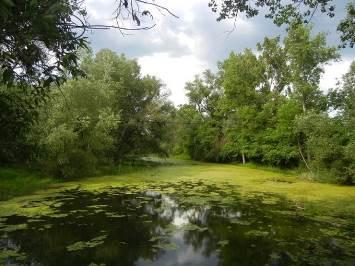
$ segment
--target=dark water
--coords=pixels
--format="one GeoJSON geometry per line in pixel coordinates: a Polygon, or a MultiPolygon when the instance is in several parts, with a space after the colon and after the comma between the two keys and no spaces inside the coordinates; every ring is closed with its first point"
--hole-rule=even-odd
{"type": "MultiPolygon", "coordinates": [[[[241,197],[238,193],[231,193],[238,188],[230,189],[229,185],[216,187],[199,182],[193,183],[182,182],[173,184],[164,184],[152,186],[147,189],[131,186],[111,188],[95,193],[78,189],[68,190],[53,198],[47,198],[54,210],[53,214],[28,218],[18,215],[2,218],[2,229],[0,228],[0,247],[3,255],[0,255],[0,264],[10,265],[179,265],[355,265],[354,227],[351,222],[338,224],[330,222],[325,219],[317,220],[308,218],[302,215],[302,211],[285,200],[274,195],[261,194],[241,197]]],[[[27,207],[35,206],[41,202],[30,202],[27,207]]]]}

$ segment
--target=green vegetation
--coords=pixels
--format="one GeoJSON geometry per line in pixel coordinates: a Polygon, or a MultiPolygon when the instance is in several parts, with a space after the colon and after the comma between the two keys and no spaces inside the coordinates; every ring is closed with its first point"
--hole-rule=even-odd
{"type": "Polygon", "coordinates": [[[49,172],[61,177],[75,177],[86,176],[94,173],[98,165],[103,166],[118,162],[125,158],[154,152],[159,154],[164,152],[161,148],[161,141],[166,131],[165,124],[167,113],[172,107],[161,92],[161,84],[156,78],[148,76],[141,77],[139,67],[136,61],[127,59],[108,50],[102,50],[94,57],[88,54],[83,60],[82,67],[88,75],[85,79],[74,80],[67,83],[58,91],[53,91],[52,100],[44,107],[39,118],[42,122],[34,127],[29,137],[33,146],[38,147],[35,157],[49,172]],[[154,119],[155,123],[149,123],[148,119],[154,119]]]}
{"type": "Polygon", "coordinates": [[[8,84],[5,79],[0,82],[1,126],[5,129],[0,132],[0,163],[4,165],[25,164],[43,171],[46,175],[68,179],[95,175],[103,169],[109,169],[128,161],[152,154],[166,157],[170,155],[190,158],[199,161],[252,163],[306,172],[308,176],[319,181],[352,185],[354,181],[355,169],[354,86],[355,62],[338,86],[325,93],[318,87],[325,65],[339,58],[337,47],[328,47],[324,33],[312,34],[311,27],[292,23],[284,39],[266,37],[263,42],[257,44],[257,54],[249,48],[240,53],[232,52],[227,59],[219,63],[217,74],[208,70],[185,85],[188,104],[176,107],[168,100],[163,84],[156,77],[142,75],[138,63],[107,49],[101,50],[95,55],[88,51],[80,53],[80,71],[86,73],[85,77],[68,80],[59,87],[52,85],[45,102],[41,101],[41,95],[31,93],[35,84],[8,84]]]}
{"type": "Polygon", "coordinates": [[[19,168],[0,168],[0,200],[5,200],[13,197],[32,193],[38,190],[46,188],[50,185],[59,181],[52,178],[41,176],[40,173],[19,168]]]}
{"type": "MultiPolygon", "coordinates": [[[[291,173],[259,169],[248,166],[239,166],[227,164],[200,163],[188,161],[172,160],[167,163],[163,163],[149,168],[145,167],[131,168],[131,170],[125,170],[122,174],[118,174],[86,178],[79,181],[72,181],[56,183],[52,181],[46,184],[46,190],[37,191],[36,195],[32,196],[14,199],[0,205],[4,213],[17,213],[16,206],[20,207],[22,203],[26,202],[32,198],[44,197],[67,189],[79,187],[86,190],[93,191],[97,191],[104,190],[109,187],[120,187],[128,185],[139,185],[138,190],[147,188],[152,184],[184,182],[198,182],[202,181],[217,188],[226,184],[226,193],[230,190],[239,193],[247,198],[259,193],[271,193],[280,195],[285,197],[299,206],[309,215],[326,215],[344,217],[354,217],[355,211],[355,206],[353,203],[355,199],[355,191],[352,187],[321,183],[310,180],[291,173]]],[[[33,206],[32,212],[44,213],[52,203],[48,202],[44,205],[33,206]]],[[[187,197],[187,200],[191,202],[201,200],[199,197],[187,197]]],[[[176,192],[173,188],[164,191],[176,192]]]]}
{"type": "MultiPolygon", "coordinates": [[[[263,9],[276,25],[288,24],[287,33],[284,37],[265,37],[262,42],[239,53],[233,52],[219,63],[215,74],[208,69],[185,84],[187,103],[176,107],[168,99],[169,93],[158,77],[143,75],[138,61],[104,48],[94,55],[88,45],[86,31],[100,29],[140,30],[152,28],[143,24],[154,21],[152,9],[175,16],[170,10],[152,0],[116,1],[114,11],[115,25],[90,25],[83,0],[44,1],[28,0],[0,0],[0,264],[76,265],[133,265],[153,262],[163,266],[167,262],[188,265],[200,264],[247,265],[355,265],[355,259],[355,155],[355,60],[335,87],[326,92],[320,89],[320,81],[326,65],[340,59],[339,48],[327,45],[325,33],[314,33],[309,23],[317,9],[333,18],[336,8],[329,0],[274,1],[264,0],[207,1],[212,11],[219,14],[218,21],[237,17],[242,12],[248,18],[256,16],[263,9]],[[132,28],[121,28],[128,19],[132,28]]],[[[342,47],[354,47],[354,4],[348,3],[346,15],[338,26],[342,47]]]]}
{"type": "MultiPolygon", "coordinates": [[[[30,91],[35,92],[41,100],[45,97],[52,83],[60,84],[72,76],[76,77],[85,74],[80,67],[79,51],[88,46],[86,31],[91,30],[119,29],[122,31],[143,29],[148,29],[155,26],[151,24],[147,26],[141,25],[149,18],[153,19],[152,10],[157,9],[161,12],[167,13],[176,17],[169,9],[150,0],[146,1],[133,1],[121,0],[114,3],[112,7],[115,24],[94,24],[89,23],[84,1],[74,0],[49,0],[40,4],[36,1],[30,0],[0,0],[0,14],[1,28],[0,43],[5,45],[0,47],[0,79],[7,84],[19,83],[24,86],[31,84],[30,91]],[[129,20],[133,26],[128,28],[123,26],[125,20],[129,20]]],[[[237,18],[239,14],[245,13],[247,18],[256,16],[262,11],[266,11],[265,18],[271,18],[276,25],[309,23],[317,10],[321,13],[325,13],[330,18],[334,17],[336,8],[335,4],[329,0],[304,0],[290,3],[279,0],[271,1],[262,0],[252,1],[222,1],[209,0],[205,1],[214,13],[219,13],[218,20],[237,18]]],[[[354,16],[354,4],[349,1],[345,17],[339,24],[337,29],[341,34],[341,45],[353,47],[355,38],[352,24],[354,16]]]]}
{"type": "Polygon", "coordinates": [[[326,94],[319,89],[320,78],[324,65],[338,57],[336,49],[326,45],[324,33],[312,36],[310,27],[292,26],[281,44],[280,38],[265,38],[264,42],[257,45],[259,56],[248,49],[239,54],[231,53],[228,59],[219,64],[219,71],[216,75],[207,70],[202,77],[197,76],[194,81],[187,83],[186,87],[189,103],[179,108],[176,117],[177,124],[181,124],[176,132],[175,152],[188,154],[192,159],[219,162],[239,161],[243,163],[250,162],[284,168],[295,168],[300,167],[307,170],[313,178],[323,181],[350,184],[354,182],[355,166],[354,155],[354,85],[355,63],[353,63],[349,72],[344,76],[342,85],[326,94]]]}
{"type": "Polygon", "coordinates": [[[0,133],[1,137],[0,156],[1,160],[6,163],[22,163],[27,161],[30,165],[35,165],[50,175],[65,178],[86,176],[94,174],[98,168],[109,167],[115,164],[119,164],[125,159],[152,153],[163,155],[168,154],[163,144],[167,142],[169,128],[166,123],[174,108],[162,90],[162,83],[154,77],[141,75],[139,66],[135,60],[129,60],[108,50],[102,50],[94,56],[90,54],[83,56],[81,68],[87,73],[87,77],[69,81],[59,88],[53,88],[46,103],[36,107],[36,113],[26,113],[27,105],[35,104],[33,98],[21,96],[17,91],[11,94],[7,90],[3,90],[8,103],[8,112],[6,112],[6,129],[0,133]]]}
{"type": "MultiPolygon", "coordinates": [[[[248,18],[263,14],[265,18],[272,19],[274,24],[279,25],[296,23],[299,24],[307,24],[312,21],[312,19],[318,9],[321,13],[325,13],[330,18],[334,18],[337,4],[330,0],[312,0],[308,1],[304,0],[287,2],[280,0],[269,1],[265,0],[258,0],[252,1],[248,0],[244,1],[234,0],[230,1],[226,0],[219,1],[215,0],[209,0],[209,5],[214,13],[218,14],[217,22],[218,21],[229,19],[234,19],[243,14],[248,18]]],[[[346,12],[346,17],[338,24],[337,29],[341,35],[342,47],[348,46],[353,47],[355,42],[355,34],[352,26],[355,13],[354,10],[354,3],[350,1],[347,5],[346,12]]]]}
{"type": "Polygon", "coordinates": [[[102,235],[94,238],[86,242],[84,242],[80,241],[72,244],[68,246],[67,245],[67,250],[70,251],[76,251],[81,250],[87,248],[92,248],[104,243],[105,238],[107,237],[106,235],[102,235]]]}
{"type": "MultiPolygon", "coordinates": [[[[303,180],[294,175],[227,164],[202,163],[175,160],[159,166],[128,171],[122,174],[87,178],[53,185],[34,194],[0,202],[0,234],[13,238],[18,243],[25,243],[30,239],[40,239],[37,245],[23,245],[22,250],[14,250],[10,247],[2,253],[0,259],[29,259],[43,249],[54,251],[53,256],[62,261],[72,258],[97,260],[96,254],[100,254],[100,261],[116,258],[121,261],[124,254],[139,253],[138,258],[145,258],[148,252],[166,251],[179,252],[186,246],[200,247],[206,238],[210,248],[225,258],[239,249],[249,249],[252,244],[252,251],[278,255],[280,245],[297,260],[309,260],[315,256],[323,261],[334,259],[329,253],[335,248],[343,255],[335,257],[341,262],[351,261],[353,253],[353,244],[352,230],[355,218],[355,191],[352,187],[318,183],[308,180],[303,180]],[[316,253],[307,254],[308,245],[312,245],[316,253]],[[176,241],[183,235],[183,242],[176,241]],[[21,217],[17,221],[14,217],[21,217]]],[[[50,258],[41,256],[36,259],[47,260],[50,258]]],[[[154,261],[160,258],[155,256],[148,259],[154,261]]],[[[244,260],[250,261],[247,255],[244,260]]]]}
{"type": "Polygon", "coordinates": [[[311,181],[301,179],[295,175],[286,174],[250,168],[246,166],[240,166],[213,164],[190,164],[187,162],[175,165],[158,167],[150,170],[143,170],[131,173],[127,175],[110,176],[97,178],[91,178],[80,184],[84,187],[90,189],[96,189],[111,185],[122,185],[126,183],[147,182],[165,182],[188,181],[197,181],[202,180],[211,184],[228,183],[236,186],[236,190],[246,196],[256,193],[275,193],[285,196],[289,199],[296,202],[302,206],[307,206],[307,211],[315,212],[319,214],[333,214],[349,216],[354,216],[355,212],[355,205],[350,203],[355,200],[355,192],[352,187],[340,186],[329,184],[323,184],[311,181]]]}

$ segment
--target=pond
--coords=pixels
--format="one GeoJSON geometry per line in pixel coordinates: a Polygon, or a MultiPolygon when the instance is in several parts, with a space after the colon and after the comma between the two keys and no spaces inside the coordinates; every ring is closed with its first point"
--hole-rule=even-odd
{"type": "Polygon", "coordinates": [[[217,185],[200,181],[127,185],[118,187],[109,187],[95,191],[76,188],[65,190],[52,196],[26,202],[18,213],[0,217],[0,264],[11,265],[183,265],[355,265],[355,233],[353,221],[326,217],[309,218],[305,216],[301,206],[296,205],[277,195],[255,193],[247,196],[238,194],[238,188],[226,183],[217,185]],[[24,211],[43,207],[46,211],[30,215],[24,211]]]}

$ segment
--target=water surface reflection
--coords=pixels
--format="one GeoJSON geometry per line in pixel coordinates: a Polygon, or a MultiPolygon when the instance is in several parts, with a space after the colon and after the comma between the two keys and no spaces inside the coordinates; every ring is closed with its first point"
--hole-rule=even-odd
{"type": "MultiPolygon", "coordinates": [[[[328,223],[308,219],[295,211],[292,204],[274,195],[256,195],[246,198],[228,190],[224,187],[212,187],[201,182],[191,184],[185,182],[177,184],[152,185],[148,190],[135,186],[111,188],[95,193],[78,189],[68,190],[53,198],[47,199],[53,209],[53,213],[34,217],[28,217],[17,215],[2,218],[0,247],[2,251],[0,258],[5,265],[15,264],[20,265],[326,265],[355,265],[355,255],[352,249],[354,234],[353,228],[334,226],[328,223]]],[[[25,206],[30,207],[41,202],[32,202],[25,206]]]]}

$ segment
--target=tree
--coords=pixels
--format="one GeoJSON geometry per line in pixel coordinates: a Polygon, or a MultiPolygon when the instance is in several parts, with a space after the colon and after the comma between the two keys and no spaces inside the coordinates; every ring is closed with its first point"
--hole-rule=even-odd
{"type": "Polygon", "coordinates": [[[342,83],[339,84],[338,88],[330,90],[329,94],[328,94],[330,105],[334,110],[339,112],[347,120],[351,120],[355,118],[355,61],[353,61],[350,66],[349,72],[345,74],[342,79],[342,83]]]}
{"type": "Polygon", "coordinates": [[[33,107],[38,105],[39,98],[32,94],[31,93],[30,88],[13,86],[9,87],[0,83],[0,159],[0,164],[7,163],[17,163],[25,161],[29,157],[31,147],[26,141],[26,135],[30,129],[34,121],[38,116],[38,109],[33,107]]]}
{"type": "Polygon", "coordinates": [[[151,76],[141,76],[139,64],[134,60],[129,60],[123,55],[118,55],[112,51],[105,49],[97,53],[95,57],[89,56],[83,59],[82,68],[86,71],[88,79],[107,84],[112,92],[112,107],[114,111],[120,115],[121,121],[119,127],[113,132],[115,140],[114,156],[115,160],[120,160],[128,156],[140,155],[150,153],[166,154],[165,150],[162,149],[161,142],[167,134],[167,120],[170,118],[171,104],[167,99],[167,95],[163,91],[163,86],[159,80],[151,76]]]}
{"type": "Polygon", "coordinates": [[[224,149],[227,149],[228,153],[230,153],[232,157],[237,158],[241,158],[244,165],[248,159],[258,156],[257,155],[257,145],[258,147],[256,136],[259,129],[258,121],[257,116],[257,112],[254,106],[249,106],[245,105],[240,107],[234,112],[230,114],[226,122],[225,130],[226,140],[224,149]]]}
{"type": "Polygon", "coordinates": [[[61,87],[60,91],[57,89],[52,92],[51,99],[43,108],[39,121],[32,128],[31,134],[28,136],[29,142],[38,147],[38,152],[35,157],[39,163],[52,173],[61,177],[76,177],[88,175],[93,173],[97,165],[107,164],[111,160],[114,146],[114,139],[111,132],[119,126],[120,120],[119,114],[113,110],[111,101],[112,93],[109,87],[97,81],[82,79],[67,82],[61,87]]]}
{"type": "Polygon", "coordinates": [[[31,85],[35,92],[43,95],[53,82],[58,84],[71,77],[79,76],[84,74],[79,67],[79,59],[78,50],[87,48],[86,30],[118,29],[123,33],[128,30],[147,30],[155,25],[141,26],[145,17],[152,19],[152,14],[149,7],[168,12],[173,15],[167,8],[161,6],[150,0],[144,1],[137,0],[131,1],[123,0],[117,1],[113,18],[116,23],[111,25],[103,24],[90,24],[87,19],[87,14],[82,0],[46,0],[42,1],[32,0],[0,0],[0,73],[3,81],[7,84],[18,82],[31,85]],[[132,22],[137,26],[124,27],[121,22],[126,19],[132,22]]]}
{"type": "Polygon", "coordinates": [[[269,38],[265,37],[263,43],[257,43],[257,50],[261,53],[259,57],[259,64],[263,65],[263,71],[264,69],[263,77],[263,81],[262,87],[265,92],[275,92],[276,96],[277,95],[284,92],[288,84],[289,86],[289,69],[287,63],[287,55],[285,50],[280,43],[280,37],[273,38],[269,38]]]}
{"type": "Polygon", "coordinates": [[[263,78],[263,65],[259,63],[257,58],[250,49],[246,49],[243,53],[239,54],[231,53],[228,59],[224,61],[222,65],[223,73],[223,83],[224,91],[227,97],[233,101],[237,107],[241,106],[250,105],[255,105],[258,101],[258,97],[257,88],[260,84],[263,78]]]}
{"type": "Polygon", "coordinates": [[[185,86],[186,94],[188,98],[190,104],[194,106],[201,115],[207,115],[211,114],[214,110],[213,102],[220,96],[221,92],[219,84],[218,85],[219,80],[210,70],[206,70],[201,77],[197,75],[192,82],[187,82],[185,86]]]}
{"type": "MultiPolygon", "coordinates": [[[[308,24],[312,19],[314,15],[317,11],[324,13],[331,18],[335,16],[336,7],[332,0],[289,0],[285,1],[281,0],[276,0],[272,1],[266,0],[258,0],[254,1],[250,0],[209,0],[209,6],[213,12],[218,13],[217,21],[228,19],[236,19],[241,14],[245,14],[247,18],[250,18],[259,15],[260,11],[265,11],[265,17],[273,20],[274,24],[279,26],[283,24],[308,24]]],[[[349,3],[347,10],[347,17],[339,24],[338,29],[341,33],[341,46],[345,47],[348,45],[353,48],[354,40],[354,29],[353,25],[354,9],[354,5],[349,3]]]]}
{"type": "Polygon", "coordinates": [[[150,153],[167,154],[162,144],[168,132],[167,121],[170,117],[172,111],[171,106],[162,92],[162,84],[154,77],[141,75],[139,66],[135,60],[130,60],[109,50],[102,50],[95,55],[87,54],[82,60],[82,67],[87,73],[87,77],[68,81],[59,88],[52,89],[49,100],[40,110],[40,117],[35,125],[31,127],[31,133],[27,135],[27,142],[33,146],[33,158],[52,173],[61,177],[76,177],[93,174],[97,168],[119,162],[130,157],[142,156],[150,153]]]}
{"type": "Polygon", "coordinates": [[[355,161],[354,157],[355,149],[355,85],[355,62],[352,62],[349,71],[343,76],[342,81],[339,87],[335,90],[331,90],[329,94],[330,105],[334,108],[333,111],[337,112],[336,118],[342,122],[341,127],[344,133],[345,140],[342,144],[344,147],[344,163],[341,175],[347,183],[351,183],[355,182],[355,161]]]}
{"type": "Polygon", "coordinates": [[[308,156],[307,163],[311,171],[319,177],[335,178],[339,183],[352,184],[354,176],[354,159],[348,154],[349,150],[354,148],[353,134],[350,134],[346,125],[340,118],[331,118],[326,114],[318,114],[310,111],[308,114],[299,116],[296,120],[296,125],[295,129],[297,134],[303,134],[305,137],[305,145],[308,156]]]}
{"type": "Polygon", "coordinates": [[[337,30],[341,32],[341,36],[342,46],[344,48],[348,45],[352,48],[354,47],[355,41],[355,27],[354,23],[355,17],[355,4],[350,2],[347,6],[347,15],[340,23],[337,28],[337,30]]]}
{"type": "Polygon", "coordinates": [[[210,71],[208,70],[202,74],[202,77],[198,76],[191,82],[187,82],[185,88],[187,92],[186,94],[190,103],[181,107],[177,112],[176,125],[177,123],[177,146],[176,151],[187,154],[193,159],[211,161],[219,161],[220,157],[220,153],[222,136],[222,128],[223,118],[221,117],[220,102],[222,95],[219,77],[215,75],[210,71]]]}
{"type": "Polygon", "coordinates": [[[0,0],[0,44],[0,69],[3,81],[8,84],[18,82],[32,86],[37,89],[36,92],[43,93],[40,88],[48,88],[51,83],[55,82],[59,83],[61,79],[69,75],[76,76],[82,73],[78,66],[78,56],[77,51],[81,48],[85,48],[87,44],[84,36],[77,30],[79,23],[86,15],[85,9],[81,6],[81,1],[75,0],[63,0],[59,1],[53,0],[40,1],[24,0],[0,0]]]}
{"type": "Polygon", "coordinates": [[[229,111],[227,115],[226,128],[226,137],[225,152],[230,153],[233,158],[240,154],[243,163],[246,162],[247,157],[256,156],[255,144],[255,136],[257,129],[257,113],[261,106],[262,100],[261,96],[264,92],[261,84],[264,80],[264,65],[260,62],[255,54],[251,50],[247,49],[243,53],[237,54],[231,53],[228,59],[222,63],[223,85],[226,99],[225,103],[228,107],[229,111]]]}
{"type": "Polygon", "coordinates": [[[186,89],[190,104],[182,107],[177,111],[177,115],[184,123],[179,126],[178,134],[181,138],[178,145],[185,147],[179,150],[187,151],[191,158],[200,160],[219,161],[233,161],[265,163],[281,167],[306,167],[318,178],[328,177],[328,180],[351,184],[354,176],[354,102],[354,82],[355,64],[353,63],[349,72],[343,77],[343,81],[337,90],[330,91],[328,97],[319,89],[319,82],[325,64],[338,57],[336,47],[327,47],[324,34],[311,35],[311,28],[302,25],[292,24],[282,44],[279,38],[265,38],[263,43],[257,45],[259,56],[248,49],[239,54],[231,53],[229,57],[219,65],[220,69],[216,76],[208,72],[202,78],[198,76],[191,82],[187,83],[186,89]]]}
{"type": "Polygon", "coordinates": [[[292,96],[298,100],[302,107],[304,113],[308,110],[312,108],[323,110],[326,108],[325,100],[319,88],[320,77],[324,70],[323,68],[326,63],[339,57],[336,47],[328,47],[326,44],[326,39],[324,34],[320,33],[313,37],[311,35],[311,28],[300,25],[293,25],[289,30],[284,42],[286,54],[288,60],[290,73],[290,82],[292,86],[292,96]]]}
{"type": "Polygon", "coordinates": [[[262,154],[262,162],[265,163],[281,167],[294,167],[299,165],[300,157],[297,140],[297,135],[294,131],[295,120],[297,116],[301,114],[302,110],[296,101],[285,97],[281,97],[278,102],[270,101],[263,106],[263,110],[262,112],[263,116],[262,121],[268,121],[267,127],[262,131],[262,135],[258,142],[261,144],[262,154]]]}

